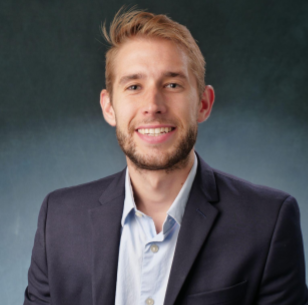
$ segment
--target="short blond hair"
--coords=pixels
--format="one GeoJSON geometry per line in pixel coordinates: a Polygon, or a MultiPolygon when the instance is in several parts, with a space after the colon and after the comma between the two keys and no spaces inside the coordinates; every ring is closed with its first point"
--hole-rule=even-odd
{"type": "Polygon", "coordinates": [[[107,31],[105,22],[102,28],[102,32],[105,39],[110,45],[110,47],[106,53],[106,63],[105,74],[106,88],[112,97],[114,77],[113,70],[114,59],[122,44],[129,39],[137,36],[152,37],[166,39],[171,41],[182,47],[188,56],[190,68],[196,78],[197,82],[198,91],[200,99],[205,88],[205,61],[200,49],[188,29],[184,26],[172,20],[165,15],[158,15],[140,10],[131,9],[127,11],[122,7],[116,14],[110,25],[109,34],[107,31]]]}

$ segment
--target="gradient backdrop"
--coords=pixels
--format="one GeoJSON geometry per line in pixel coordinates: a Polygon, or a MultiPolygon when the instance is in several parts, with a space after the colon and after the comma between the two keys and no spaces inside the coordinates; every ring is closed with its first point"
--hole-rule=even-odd
{"type": "Polygon", "coordinates": [[[138,8],[145,8],[156,13],[165,13],[175,20],[187,26],[198,41],[207,62],[207,82],[213,85],[216,90],[217,99],[210,119],[200,126],[196,149],[211,166],[259,184],[267,185],[291,193],[299,202],[307,263],[308,257],[308,147],[307,139],[308,123],[308,1],[234,0],[153,1],[145,0],[136,1],[73,0],[62,1],[24,0],[1,0],[0,5],[0,202],[0,286],[1,304],[10,305],[22,304],[40,205],[46,194],[55,189],[94,180],[121,170],[125,165],[125,160],[115,138],[115,131],[104,122],[99,105],[99,94],[104,85],[104,54],[106,46],[101,37],[99,27],[106,18],[109,23],[116,12],[123,4],[138,4],[138,8]]]}

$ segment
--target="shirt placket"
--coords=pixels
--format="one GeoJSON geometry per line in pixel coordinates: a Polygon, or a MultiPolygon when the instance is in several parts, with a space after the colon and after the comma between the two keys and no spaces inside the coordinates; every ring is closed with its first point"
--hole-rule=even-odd
{"type": "Polygon", "coordinates": [[[162,259],[162,255],[160,251],[160,247],[163,242],[164,238],[163,234],[161,233],[157,235],[154,223],[151,217],[143,215],[137,219],[140,225],[141,232],[144,236],[145,244],[144,242],[143,252],[142,267],[141,271],[140,300],[139,305],[152,305],[157,304],[157,282],[156,280],[159,276],[159,264],[162,259]]]}

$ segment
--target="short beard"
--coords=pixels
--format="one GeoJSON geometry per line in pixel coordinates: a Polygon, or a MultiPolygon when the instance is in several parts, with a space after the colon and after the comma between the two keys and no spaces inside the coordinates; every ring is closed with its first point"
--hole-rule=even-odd
{"type": "Polygon", "coordinates": [[[119,145],[126,156],[130,159],[137,169],[147,170],[154,171],[163,170],[168,172],[185,167],[188,161],[188,157],[196,142],[198,130],[198,124],[195,125],[191,125],[184,136],[180,139],[174,150],[174,153],[169,155],[165,157],[164,161],[162,157],[159,161],[155,160],[151,160],[151,158],[143,155],[138,154],[136,146],[133,140],[133,135],[134,131],[130,132],[130,135],[126,135],[116,127],[116,133],[119,145]]]}

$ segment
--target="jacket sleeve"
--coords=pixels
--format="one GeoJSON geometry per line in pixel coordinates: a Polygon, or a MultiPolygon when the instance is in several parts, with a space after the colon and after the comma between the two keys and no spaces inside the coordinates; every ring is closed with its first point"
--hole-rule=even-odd
{"type": "Polygon", "coordinates": [[[31,263],[28,274],[28,286],[25,291],[25,296],[24,305],[45,305],[50,304],[50,293],[48,279],[48,270],[47,265],[45,232],[48,203],[48,195],[44,200],[39,213],[37,230],[36,232],[32,254],[31,263]]]}
{"type": "Polygon", "coordinates": [[[275,229],[274,229],[267,259],[265,266],[257,302],[256,305],[304,305],[308,304],[308,294],[305,279],[305,267],[303,243],[300,225],[300,218],[299,209],[296,201],[291,195],[285,199],[282,205],[276,221],[275,229]]]}

